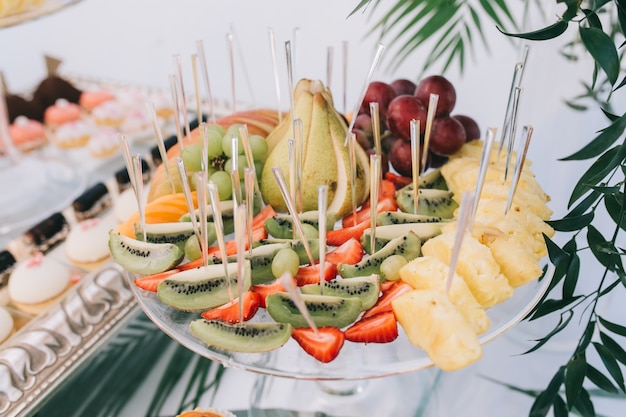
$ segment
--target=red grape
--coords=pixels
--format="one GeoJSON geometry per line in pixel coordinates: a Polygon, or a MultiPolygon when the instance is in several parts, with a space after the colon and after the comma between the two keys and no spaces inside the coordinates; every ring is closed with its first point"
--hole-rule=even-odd
{"type": "Polygon", "coordinates": [[[397,95],[406,95],[404,94],[413,95],[416,89],[416,85],[413,81],[406,79],[396,79],[390,84],[393,89],[397,95]]]}
{"type": "Polygon", "coordinates": [[[414,96],[408,95],[402,95],[393,99],[389,105],[387,115],[387,125],[390,131],[395,135],[407,141],[410,141],[410,123],[412,119],[420,120],[420,134],[423,134],[426,125],[427,109],[423,102],[414,96]]]}
{"type": "Polygon", "coordinates": [[[370,115],[364,113],[360,113],[356,118],[354,123],[353,128],[363,131],[367,136],[373,136],[372,121],[370,115]]]}
{"type": "MultiPolygon", "coordinates": [[[[389,162],[387,156],[383,153],[381,153],[381,173],[383,177],[389,170],[389,162]]],[[[365,151],[368,155],[373,155],[377,152],[372,148],[365,151]]]]}
{"type": "Polygon", "coordinates": [[[412,176],[412,170],[411,147],[410,142],[402,140],[396,140],[392,146],[388,157],[391,165],[400,175],[410,177],[412,176]]]}
{"type": "Polygon", "coordinates": [[[366,133],[359,129],[354,129],[351,131],[355,134],[357,143],[365,150],[366,150],[370,149],[373,145],[373,137],[370,137],[366,135],[366,133]]]}
{"type": "Polygon", "coordinates": [[[382,153],[389,154],[393,145],[393,143],[399,139],[395,136],[391,134],[385,134],[387,135],[381,137],[381,143],[382,153]]]}
{"type": "Polygon", "coordinates": [[[377,102],[379,105],[380,120],[385,120],[388,105],[396,95],[392,87],[386,83],[378,81],[374,81],[369,84],[363,101],[360,108],[359,113],[370,114],[370,102],[377,102]]]}
{"type": "Polygon", "coordinates": [[[449,117],[434,118],[429,143],[429,151],[430,151],[441,156],[448,156],[454,154],[462,147],[466,140],[466,134],[462,124],[456,119],[449,117]]]}
{"type": "Polygon", "coordinates": [[[475,140],[481,138],[481,134],[480,129],[476,121],[472,118],[468,116],[464,115],[456,115],[452,117],[460,122],[463,126],[466,132],[466,141],[470,141],[475,140]]]}
{"type": "Polygon", "coordinates": [[[437,109],[435,115],[437,117],[446,116],[450,114],[456,103],[456,92],[454,87],[444,76],[435,75],[424,78],[420,81],[417,86],[414,93],[415,96],[428,106],[431,94],[439,94],[437,109]]]}

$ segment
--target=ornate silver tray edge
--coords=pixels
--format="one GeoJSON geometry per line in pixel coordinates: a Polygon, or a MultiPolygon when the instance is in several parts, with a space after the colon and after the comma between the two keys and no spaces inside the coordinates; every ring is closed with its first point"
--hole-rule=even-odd
{"type": "Polygon", "coordinates": [[[6,342],[0,346],[0,416],[19,417],[30,415],[74,370],[82,364],[119,329],[140,310],[137,306],[136,302],[120,267],[112,262],[98,270],[85,276],[66,296],[61,302],[53,306],[42,315],[34,319],[18,331],[6,342]]]}

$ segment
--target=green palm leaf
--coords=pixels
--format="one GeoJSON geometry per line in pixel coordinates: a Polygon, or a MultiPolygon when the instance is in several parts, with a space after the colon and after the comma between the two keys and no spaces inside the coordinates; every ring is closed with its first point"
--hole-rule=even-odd
{"type": "MultiPolygon", "coordinates": [[[[410,57],[420,47],[430,40],[434,42],[422,66],[423,72],[438,63],[442,63],[442,72],[446,71],[451,65],[456,64],[462,72],[466,62],[467,50],[474,56],[475,40],[479,38],[483,47],[489,52],[489,45],[483,33],[483,19],[489,19],[491,24],[514,31],[518,30],[517,22],[505,0],[479,0],[480,7],[472,5],[469,0],[398,0],[390,5],[379,0],[362,0],[349,15],[352,15],[359,11],[366,12],[372,17],[384,5],[389,8],[373,25],[366,36],[378,34],[378,41],[391,45],[392,57],[389,62],[390,69],[395,69],[410,57]]],[[[534,3],[535,8],[540,6],[534,3]]]]}

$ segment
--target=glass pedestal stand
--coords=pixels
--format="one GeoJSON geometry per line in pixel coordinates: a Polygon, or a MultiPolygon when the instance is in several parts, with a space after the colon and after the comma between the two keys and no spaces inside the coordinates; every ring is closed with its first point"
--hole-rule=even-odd
{"type": "Polygon", "coordinates": [[[337,417],[359,417],[366,416],[389,417],[395,416],[418,417],[423,416],[428,407],[432,392],[441,372],[437,369],[432,368],[388,377],[361,380],[327,381],[301,380],[268,376],[261,374],[257,375],[250,399],[249,417],[270,417],[283,416],[276,410],[290,410],[284,414],[291,416],[298,411],[298,417],[320,416],[337,417]]]}

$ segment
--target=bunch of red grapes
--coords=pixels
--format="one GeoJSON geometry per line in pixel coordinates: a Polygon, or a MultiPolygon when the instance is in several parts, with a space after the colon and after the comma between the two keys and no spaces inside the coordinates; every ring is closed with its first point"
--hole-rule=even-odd
{"type": "Polygon", "coordinates": [[[377,102],[379,109],[381,143],[383,156],[383,172],[389,168],[389,164],[399,174],[410,178],[412,171],[410,123],[414,119],[420,121],[420,139],[422,152],[428,152],[426,168],[440,166],[447,161],[448,157],[458,151],[465,142],[480,138],[480,129],[475,120],[465,115],[450,115],[456,103],[456,92],[454,86],[443,76],[436,75],[427,77],[416,83],[406,79],[397,79],[390,83],[375,81],[370,83],[353,126],[353,130],[360,145],[369,153],[374,153],[374,137],[369,103],[377,102]],[[427,112],[431,94],[438,94],[438,101],[430,135],[428,149],[424,149],[424,134],[426,127],[427,112]]]}

